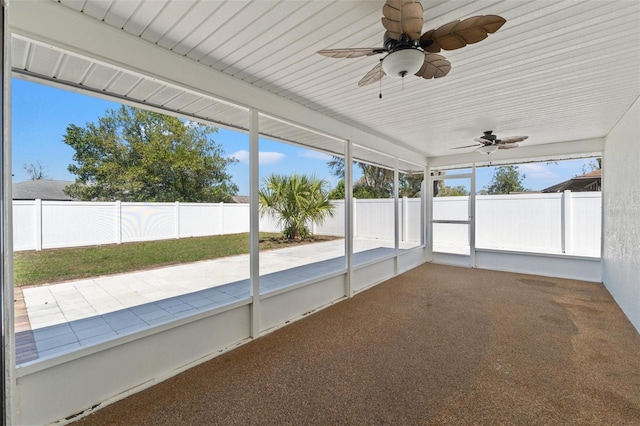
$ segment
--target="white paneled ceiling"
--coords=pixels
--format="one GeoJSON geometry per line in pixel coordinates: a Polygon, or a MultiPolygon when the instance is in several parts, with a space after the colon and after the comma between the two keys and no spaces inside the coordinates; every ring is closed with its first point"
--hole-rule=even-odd
{"type": "MultiPolygon", "coordinates": [[[[441,52],[453,65],[449,75],[429,81],[410,76],[402,80],[385,77],[381,83],[358,88],[357,81],[381,59],[377,56],[350,59],[331,59],[314,53],[324,48],[381,46],[384,29],[380,21],[383,1],[311,0],[197,1],[175,0],[62,0],[55,6],[72,9],[95,20],[97,25],[107,25],[318,112],[376,136],[393,141],[427,157],[460,154],[473,150],[451,150],[457,146],[468,145],[485,130],[493,130],[499,135],[529,135],[527,146],[603,138],[640,94],[640,3],[636,0],[577,0],[423,1],[425,30],[475,15],[499,14],[508,20],[500,30],[483,41],[458,50],[441,52]]],[[[13,66],[19,72],[53,78],[205,118],[223,117],[228,124],[242,127],[232,115],[226,116],[211,100],[160,82],[29,43],[27,33],[14,38],[13,66]]]]}

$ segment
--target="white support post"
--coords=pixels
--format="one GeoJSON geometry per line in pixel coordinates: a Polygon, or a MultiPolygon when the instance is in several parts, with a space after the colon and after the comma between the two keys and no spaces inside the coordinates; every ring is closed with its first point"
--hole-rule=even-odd
{"type": "Polygon", "coordinates": [[[399,190],[399,161],[397,157],[395,159],[394,171],[393,192],[394,222],[394,247],[395,251],[394,262],[394,276],[398,274],[399,268],[398,261],[399,263],[398,256],[400,244],[400,239],[401,227],[400,229],[401,216],[399,211],[400,207],[399,190]]]}
{"type": "Polygon", "coordinates": [[[472,169],[470,186],[469,207],[469,237],[470,259],[470,267],[476,267],[476,251],[475,253],[476,245],[476,166],[473,162],[472,169]]]}
{"type": "Polygon", "coordinates": [[[601,188],[600,211],[600,233],[599,237],[600,243],[600,248],[599,255],[601,260],[603,260],[605,252],[604,251],[604,237],[607,225],[605,222],[604,213],[605,200],[607,195],[605,190],[606,170],[605,164],[606,162],[606,158],[603,151],[601,159],[601,188]]]}
{"type": "Polygon", "coordinates": [[[344,177],[345,187],[344,193],[345,197],[344,202],[345,227],[344,231],[345,237],[345,251],[347,271],[347,276],[345,282],[345,296],[349,298],[353,296],[353,287],[352,283],[353,271],[353,252],[355,233],[355,224],[356,200],[353,196],[353,173],[352,144],[350,140],[345,143],[344,177]]]}
{"type": "Polygon", "coordinates": [[[122,244],[122,208],[121,204],[122,204],[120,200],[116,200],[115,203],[115,238],[116,244],[122,244]]]}
{"type": "Polygon", "coordinates": [[[260,314],[259,249],[259,198],[258,194],[259,188],[259,114],[257,109],[251,109],[250,114],[250,217],[250,294],[252,299],[251,310],[251,338],[257,338],[260,334],[260,314]]]}
{"type": "Polygon", "coordinates": [[[2,63],[2,77],[0,77],[0,93],[2,98],[0,104],[0,120],[2,124],[0,147],[2,154],[0,166],[0,222],[2,226],[0,234],[0,251],[2,258],[0,265],[0,304],[1,334],[0,357],[2,364],[0,371],[3,401],[1,407],[2,416],[0,423],[9,425],[19,423],[15,418],[14,401],[14,394],[16,386],[15,377],[15,353],[13,269],[12,171],[11,166],[11,86],[10,37],[7,22],[8,13],[7,0],[3,0],[0,4],[0,31],[1,37],[0,44],[2,63]]]}
{"type": "Polygon", "coordinates": [[[427,214],[427,200],[429,200],[429,194],[428,190],[429,182],[426,166],[423,169],[423,179],[421,184],[420,215],[420,246],[426,246],[427,214]]]}
{"type": "Polygon", "coordinates": [[[34,222],[35,229],[35,251],[41,251],[43,246],[42,241],[43,243],[42,226],[42,199],[35,199],[35,224],[34,222]]]}
{"type": "Polygon", "coordinates": [[[433,192],[434,180],[431,175],[432,171],[431,167],[427,166],[425,174],[425,204],[425,219],[424,217],[425,225],[425,243],[427,254],[426,254],[428,262],[433,260],[433,196],[434,196],[433,192]]]}
{"type": "Polygon", "coordinates": [[[174,216],[175,220],[174,227],[175,237],[176,239],[180,239],[180,202],[176,200],[174,208],[174,216]]]}
{"type": "Polygon", "coordinates": [[[562,195],[562,209],[561,232],[561,237],[562,253],[571,253],[572,251],[571,239],[572,225],[571,217],[572,215],[572,194],[570,190],[565,190],[562,195]]]}

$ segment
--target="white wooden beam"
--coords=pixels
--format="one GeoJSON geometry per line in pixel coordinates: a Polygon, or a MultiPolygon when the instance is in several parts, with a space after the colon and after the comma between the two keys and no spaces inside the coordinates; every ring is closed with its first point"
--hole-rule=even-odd
{"type": "Polygon", "coordinates": [[[532,141],[528,146],[524,144],[515,149],[503,150],[499,150],[489,155],[476,152],[464,154],[435,157],[431,157],[427,160],[430,167],[434,168],[454,166],[469,167],[474,163],[478,166],[490,165],[497,165],[515,162],[529,162],[578,158],[587,158],[601,155],[604,148],[604,139],[600,138],[548,144],[534,145],[532,141]]]}
{"type": "Polygon", "coordinates": [[[2,228],[0,234],[0,251],[2,255],[0,266],[0,299],[1,343],[0,347],[2,364],[1,369],[3,399],[1,424],[14,424],[15,412],[15,336],[13,264],[12,202],[11,137],[11,84],[9,59],[10,55],[10,38],[7,28],[8,8],[5,0],[0,3],[0,55],[2,59],[0,83],[1,102],[0,107],[0,121],[2,121],[2,132],[0,138],[1,161],[0,166],[0,221],[2,228]]]}

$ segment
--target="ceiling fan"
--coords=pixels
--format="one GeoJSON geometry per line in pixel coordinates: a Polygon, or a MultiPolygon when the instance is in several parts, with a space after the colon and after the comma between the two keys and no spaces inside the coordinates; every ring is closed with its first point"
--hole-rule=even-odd
{"type": "Polygon", "coordinates": [[[478,147],[475,151],[489,154],[499,149],[510,149],[518,147],[517,143],[526,140],[529,136],[511,136],[498,139],[491,129],[483,132],[483,136],[474,139],[477,143],[473,145],[464,146],[453,148],[454,149],[461,149],[474,147],[478,147]]]}
{"type": "Polygon", "coordinates": [[[322,49],[316,53],[333,58],[355,58],[387,53],[384,58],[357,83],[361,87],[380,80],[386,75],[403,78],[407,75],[413,74],[424,79],[438,78],[447,75],[451,68],[450,62],[443,56],[438,54],[441,50],[454,50],[483,40],[491,33],[495,32],[507,21],[498,15],[484,15],[471,17],[463,20],[456,20],[421,34],[423,25],[423,7],[418,0],[387,0],[382,10],[382,24],[385,29],[383,47],[369,48],[322,49]]]}

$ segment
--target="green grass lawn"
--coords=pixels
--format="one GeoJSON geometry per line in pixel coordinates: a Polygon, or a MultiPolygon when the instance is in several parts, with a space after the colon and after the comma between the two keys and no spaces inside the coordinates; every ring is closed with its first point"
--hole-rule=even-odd
{"type": "MultiPolygon", "coordinates": [[[[40,251],[18,252],[14,253],[14,285],[19,286],[56,282],[67,280],[120,273],[167,265],[192,262],[234,255],[249,253],[249,233],[179,239],[75,248],[53,249],[40,251]]],[[[260,233],[260,250],[266,250],[284,247],[291,244],[300,244],[300,242],[286,242],[281,240],[279,234],[260,233]]],[[[322,240],[329,239],[322,236],[322,240]]]]}

